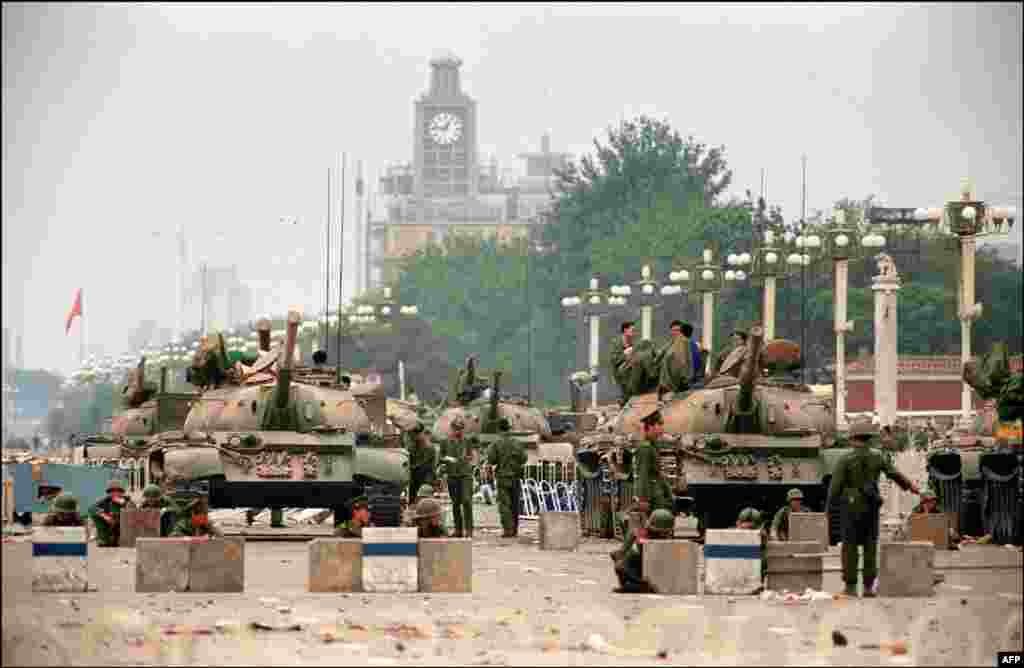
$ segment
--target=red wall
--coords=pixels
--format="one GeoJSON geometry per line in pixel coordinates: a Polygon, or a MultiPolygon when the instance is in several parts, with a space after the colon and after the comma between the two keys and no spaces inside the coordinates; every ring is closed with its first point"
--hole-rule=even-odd
{"type": "MultiPolygon", "coordinates": [[[[951,411],[960,409],[962,382],[947,380],[923,381],[908,381],[900,380],[898,384],[898,411],[951,411]]],[[[874,410],[874,401],[873,382],[869,380],[848,380],[847,412],[869,412],[874,410]]],[[[974,399],[975,407],[980,408],[983,403],[975,394],[974,399]]]]}

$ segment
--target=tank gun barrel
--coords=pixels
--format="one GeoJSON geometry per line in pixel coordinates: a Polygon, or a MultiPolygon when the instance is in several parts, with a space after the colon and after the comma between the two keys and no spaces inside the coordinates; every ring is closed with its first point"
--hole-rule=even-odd
{"type": "Polygon", "coordinates": [[[493,373],[493,378],[489,409],[489,422],[492,433],[497,431],[497,422],[499,418],[498,406],[500,389],[501,371],[495,370],[493,373]]]}
{"type": "Polygon", "coordinates": [[[737,403],[738,413],[747,414],[753,410],[753,389],[759,373],[763,339],[763,328],[758,325],[751,328],[749,334],[748,349],[747,354],[740,371],[739,378],[740,385],[737,403]]]}
{"type": "Polygon", "coordinates": [[[298,326],[301,321],[301,315],[297,309],[289,310],[286,332],[285,346],[279,361],[278,377],[275,393],[275,402],[278,408],[284,409],[288,405],[291,375],[294,361],[294,353],[297,337],[298,326]]]}

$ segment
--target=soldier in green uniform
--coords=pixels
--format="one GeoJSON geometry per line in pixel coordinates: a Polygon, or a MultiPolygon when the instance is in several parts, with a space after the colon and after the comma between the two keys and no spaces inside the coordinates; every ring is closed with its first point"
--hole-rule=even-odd
{"type": "Polygon", "coordinates": [[[473,526],[472,488],[473,482],[472,474],[473,450],[472,444],[464,438],[465,425],[461,418],[456,417],[451,423],[451,437],[442,442],[440,453],[441,457],[441,465],[444,469],[451,501],[455,526],[455,537],[463,537],[472,538],[473,526]]]}
{"type": "Polygon", "coordinates": [[[625,552],[622,558],[615,560],[615,572],[621,587],[614,589],[615,593],[656,593],[653,587],[643,578],[642,567],[643,559],[642,555],[643,545],[649,540],[659,540],[672,538],[674,530],[674,518],[671,511],[659,508],[652,512],[641,535],[637,536],[625,552]]]}
{"type": "Polygon", "coordinates": [[[671,323],[671,336],[669,342],[660,350],[661,368],[658,389],[659,398],[666,393],[680,394],[689,389],[689,383],[694,373],[693,364],[693,353],[690,341],[683,333],[683,322],[676,320],[671,323]]]}
{"type": "Polygon", "coordinates": [[[488,462],[493,465],[498,486],[497,490],[500,518],[503,529],[503,538],[517,537],[520,505],[521,485],[524,467],[527,461],[526,444],[507,435],[511,428],[510,423],[506,418],[499,419],[498,428],[503,434],[502,440],[491,444],[488,454],[488,462]]]}
{"type": "Polygon", "coordinates": [[[350,538],[362,538],[362,529],[370,525],[370,519],[369,502],[367,496],[360,496],[351,500],[350,504],[351,510],[351,519],[336,525],[334,533],[335,537],[350,538]]]}
{"type": "Polygon", "coordinates": [[[416,513],[414,517],[414,522],[418,530],[418,538],[444,538],[448,537],[447,531],[443,527],[441,519],[442,515],[442,509],[440,503],[434,499],[429,497],[425,498],[421,498],[416,507],[416,513]]]}
{"type": "Polygon", "coordinates": [[[111,480],[108,484],[106,490],[107,494],[99,500],[90,508],[89,515],[95,525],[97,534],[97,547],[117,547],[119,544],[120,530],[119,515],[122,509],[134,509],[134,503],[126,496],[123,484],[118,480],[111,480]]]}
{"type": "Polygon", "coordinates": [[[759,511],[751,507],[746,507],[739,513],[736,524],[736,528],[743,529],[752,530],[759,529],[761,522],[761,515],[759,511]]]}
{"type": "Polygon", "coordinates": [[[143,500],[140,509],[161,510],[169,507],[173,505],[173,501],[168,497],[163,494],[159,486],[151,484],[145,487],[143,491],[143,500]]]}
{"type": "Polygon", "coordinates": [[[208,494],[189,490],[181,490],[174,493],[173,498],[177,508],[176,513],[176,521],[170,533],[170,537],[220,537],[224,535],[209,518],[208,511],[208,494]]]}
{"type": "Polygon", "coordinates": [[[776,540],[783,541],[789,541],[789,514],[803,512],[802,505],[803,494],[801,490],[794,488],[787,492],[787,505],[779,509],[774,516],[771,528],[772,535],[776,540]]]}
{"type": "Polygon", "coordinates": [[[50,513],[43,522],[43,526],[64,527],[80,527],[85,525],[78,512],[78,501],[73,495],[67,494],[60,494],[53,502],[50,513]]]}
{"type": "Polygon", "coordinates": [[[610,360],[613,378],[619,386],[622,393],[621,403],[624,405],[630,397],[629,368],[631,364],[630,356],[633,351],[632,341],[634,334],[634,324],[630,320],[621,324],[621,336],[612,341],[610,355],[610,360]]]}
{"type": "MultiPolygon", "coordinates": [[[[920,496],[920,503],[913,508],[912,514],[942,514],[943,511],[938,501],[937,496],[934,491],[930,486],[926,486],[920,496]]],[[[957,549],[956,545],[960,542],[960,537],[954,528],[950,527],[949,531],[950,543],[950,549],[957,549]]],[[[910,524],[912,515],[908,515],[904,522],[903,529],[903,533],[904,539],[910,540],[911,530],[910,524]]]]}
{"type": "Polygon", "coordinates": [[[673,498],[670,486],[662,476],[658,465],[657,442],[663,432],[663,417],[658,408],[641,418],[645,440],[636,447],[633,455],[634,505],[623,514],[623,547],[612,553],[613,562],[625,557],[633,545],[635,538],[628,522],[629,515],[634,515],[644,524],[652,511],[660,509],[673,513],[673,498]]]}
{"type": "Polygon", "coordinates": [[[418,421],[415,427],[408,432],[403,434],[409,454],[410,472],[409,502],[410,506],[414,506],[419,489],[432,481],[436,464],[436,451],[426,436],[424,424],[418,421]]]}
{"type": "Polygon", "coordinates": [[[834,471],[828,497],[839,499],[841,514],[842,563],[846,595],[857,596],[858,546],[863,546],[863,589],[865,597],[874,597],[873,586],[878,573],[877,559],[881,498],[878,483],[879,474],[883,472],[902,489],[919,493],[918,487],[897,470],[882,453],[869,447],[869,442],[877,433],[877,427],[869,423],[858,423],[851,426],[849,442],[853,449],[839,460],[834,471]]]}

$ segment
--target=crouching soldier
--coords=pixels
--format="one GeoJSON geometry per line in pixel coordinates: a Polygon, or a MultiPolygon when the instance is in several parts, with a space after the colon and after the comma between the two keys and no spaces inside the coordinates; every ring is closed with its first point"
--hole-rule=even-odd
{"type": "Polygon", "coordinates": [[[152,484],[145,486],[143,492],[143,499],[140,510],[157,510],[161,511],[160,524],[160,536],[165,537],[171,532],[174,522],[174,502],[167,496],[165,496],[159,486],[152,484]]]}
{"type": "Polygon", "coordinates": [[[803,494],[801,490],[795,488],[789,490],[787,494],[787,505],[779,509],[774,516],[771,528],[772,537],[776,540],[781,541],[789,541],[789,521],[791,513],[796,513],[803,512],[802,505],[803,494]]]}
{"type": "Polygon", "coordinates": [[[621,587],[615,589],[615,593],[656,593],[655,589],[644,579],[642,571],[643,556],[643,545],[649,540],[660,540],[673,538],[674,518],[670,511],[663,509],[658,509],[651,513],[645,528],[637,530],[637,535],[627,549],[621,559],[616,560],[615,571],[621,587]]]}
{"type": "Polygon", "coordinates": [[[125,494],[124,485],[118,480],[111,480],[108,484],[106,490],[107,494],[99,500],[90,508],[89,515],[96,527],[98,547],[115,547],[119,546],[120,530],[120,512],[125,509],[134,509],[135,505],[125,494]]]}
{"type": "Polygon", "coordinates": [[[78,512],[78,501],[73,495],[67,494],[60,494],[53,502],[50,513],[43,522],[43,526],[62,527],[83,527],[84,523],[78,512]]]}
{"type": "Polygon", "coordinates": [[[444,528],[441,520],[442,516],[442,510],[441,505],[436,499],[429,498],[421,498],[417,504],[414,521],[417,528],[419,538],[448,538],[448,533],[444,528]]]}
{"type": "Polygon", "coordinates": [[[222,537],[223,533],[219,530],[209,518],[208,493],[186,487],[177,489],[173,496],[176,507],[176,520],[170,533],[170,537],[222,537]]]}
{"type": "Polygon", "coordinates": [[[335,537],[348,538],[355,538],[357,539],[362,537],[362,530],[370,525],[370,515],[368,497],[364,496],[360,496],[350,500],[351,515],[351,519],[336,525],[334,533],[335,537]]]}

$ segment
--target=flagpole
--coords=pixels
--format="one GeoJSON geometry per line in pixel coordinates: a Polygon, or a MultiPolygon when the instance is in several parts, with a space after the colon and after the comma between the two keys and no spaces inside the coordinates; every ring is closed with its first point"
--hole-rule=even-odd
{"type": "Polygon", "coordinates": [[[84,307],[82,301],[82,292],[80,289],[79,296],[79,304],[80,336],[80,365],[84,365],[85,359],[85,336],[84,313],[84,307]]]}

